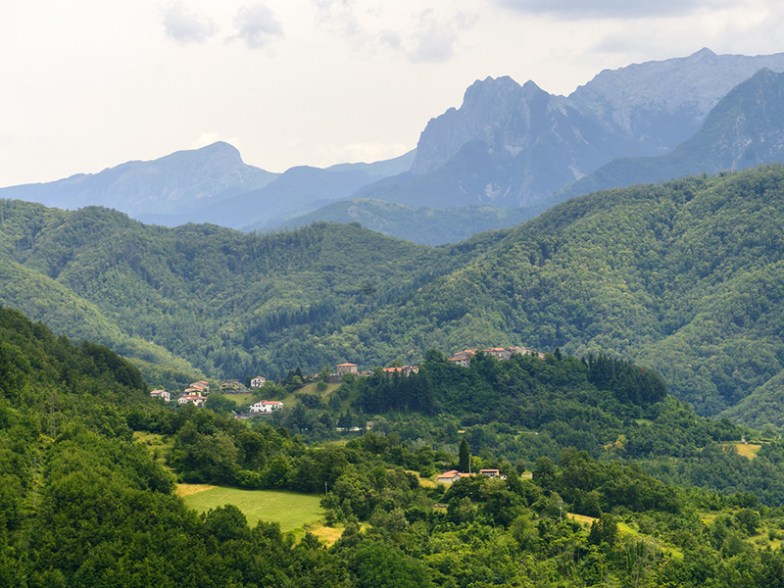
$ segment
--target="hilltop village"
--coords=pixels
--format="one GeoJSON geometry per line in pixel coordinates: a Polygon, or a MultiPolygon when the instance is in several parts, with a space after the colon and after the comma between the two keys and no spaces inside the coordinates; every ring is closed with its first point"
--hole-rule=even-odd
{"type": "MultiPolygon", "coordinates": [[[[204,407],[211,390],[218,389],[222,394],[241,395],[249,399],[249,395],[255,399],[265,391],[271,389],[276,382],[260,374],[248,379],[246,384],[237,379],[222,380],[216,385],[205,379],[193,382],[181,392],[172,393],[164,389],[155,389],[150,392],[150,396],[166,402],[175,402],[180,406],[190,404],[198,408],[204,407]]],[[[472,359],[481,353],[501,361],[507,360],[516,355],[532,355],[541,360],[545,359],[544,353],[522,346],[472,348],[456,352],[449,357],[447,361],[462,367],[470,367],[472,359]]],[[[346,376],[357,377],[368,377],[374,374],[376,370],[360,370],[358,363],[344,362],[335,366],[334,370],[309,375],[300,378],[300,386],[319,381],[329,384],[340,384],[346,376]]],[[[237,408],[234,415],[239,418],[275,413],[285,407],[281,400],[261,399],[237,408]]],[[[392,376],[396,374],[405,377],[419,372],[419,366],[413,365],[391,366],[380,368],[382,373],[392,376]]]]}

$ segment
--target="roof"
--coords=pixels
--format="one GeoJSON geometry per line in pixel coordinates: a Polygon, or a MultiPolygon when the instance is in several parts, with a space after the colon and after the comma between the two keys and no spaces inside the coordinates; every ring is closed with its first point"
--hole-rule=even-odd
{"type": "Polygon", "coordinates": [[[337,364],[338,367],[351,367],[351,366],[355,367],[358,365],[356,364],[348,362],[345,363],[337,364]]]}
{"type": "Polygon", "coordinates": [[[450,470],[438,475],[438,478],[451,478],[459,476],[461,474],[456,470],[450,470]]]}

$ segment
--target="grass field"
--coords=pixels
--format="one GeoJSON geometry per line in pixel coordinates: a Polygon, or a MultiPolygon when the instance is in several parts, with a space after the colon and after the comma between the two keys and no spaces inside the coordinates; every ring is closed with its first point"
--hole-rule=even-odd
{"type": "Polygon", "coordinates": [[[309,495],[283,491],[249,490],[203,485],[180,484],[177,489],[177,494],[181,496],[187,506],[199,512],[205,512],[211,509],[229,504],[237,506],[245,515],[251,528],[260,520],[279,523],[282,531],[290,531],[308,526],[315,526],[324,518],[324,512],[320,505],[320,495],[309,495]]]}
{"type": "Polygon", "coordinates": [[[738,454],[749,459],[754,459],[761,448],[761,445],[757,444],[745,443],[736,443],[735,446],[738,454]]]}
{"type": "Polygon", "coordinates": [[[241,393],[239,394],[225,394],[225,397],[234,402],[237,407],[246,406],[253,403],[255,399],[252,393],[241,393]]]}
{"type": "Polygon", "coordinates": [[[299,395],[306,394],[318,395],[322,400],[326,401],[332,393],[340,387],[340,383],[327,384],[326,388],[320,391],[318,388],[318,383],[314,382],[306,385],[298,389],[287,397],[288,400],[296,402],[299,395]]]}

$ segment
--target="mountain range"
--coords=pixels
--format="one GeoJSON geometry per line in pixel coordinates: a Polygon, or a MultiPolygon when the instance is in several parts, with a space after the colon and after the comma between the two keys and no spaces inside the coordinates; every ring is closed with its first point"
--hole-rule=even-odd
{"type": "Polygon", "coordinates": [[[565,199],[597,189],[663,180],[687,174],[739,169],[782,160],[780,129],[781,83],[774,72],[784,72],[784,53],[764,56],[717,55],[705,48],[687,57],[638,64],[602,72],[568,96],[551,95],[530,81],[520,85],[507,76],[476,81],[466,91],[462,105],[432,119],[420,135],[416,150],[393,160],[366,164],[340,164],[325,169],[297,166],[277,175],[244,163],[237,149],[223,142],[149,161],[126,163],[96,174],[80,174],[56,182],[1,188],[0,197],[23,199],[70,210],[94,204],[116,209],[145,222],[174,226],[188,222],[206,222],[244,230],[262,231],[320,220],[360,223],[381,232],[428,243],[457,242],[474,232],[514,225],[565,199]]]}

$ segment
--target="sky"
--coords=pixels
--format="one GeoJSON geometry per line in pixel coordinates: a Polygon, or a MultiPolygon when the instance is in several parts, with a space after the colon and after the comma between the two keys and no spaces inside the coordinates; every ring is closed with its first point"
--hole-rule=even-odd
{"type": "Polygon", "coordinates": [[[182,149],[194,149],[222,139],[239,148],[245,162],[277,173],[296,165],[326,166],[340,162],[376,161],[398,156],[414,148],[428,120],[461,103],[464,91],[474,80],[507,75],[521,83],[531,79],[548,92],[567,95],[602,71],[640,62],[686,56],[706,46],[717,53],[756,55],[784,52],[784,3],[779,0],[301,0],[68,0],[0,0],[0,186],[56,180],[77,173],[93,173],[126,161],[154,159],[182,149]]]}

